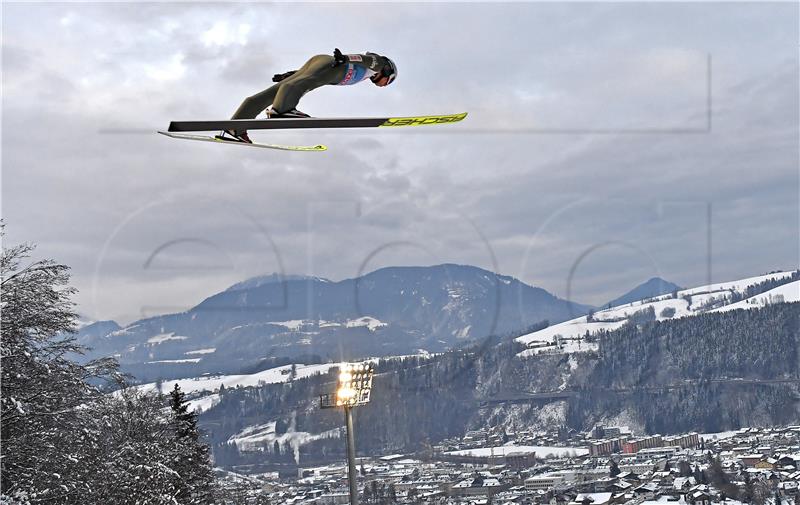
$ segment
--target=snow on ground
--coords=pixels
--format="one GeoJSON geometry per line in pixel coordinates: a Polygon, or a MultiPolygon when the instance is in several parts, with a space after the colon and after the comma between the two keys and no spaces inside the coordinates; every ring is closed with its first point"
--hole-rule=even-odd
{"type": "Polygon", "coordinates": [[[219,403],[220,399],[219,394],[213,394],[197,399],[188,401],[188,409],[198,414],[199,414],[208,410],[218,403],[219,403]]]}
{"type": "Polygon", "coordinates": [[[671,308],[675,310],[674,318],[680,317],[693,314],[688,307],[688,302],[680,298],[675,299],[668,297],[645,303],[638,301],[631,304],[596,311],[593,318],[597,321],[612,321],[618,319],[626,318],[650,306],[654,308],[658,320],[669,319],[660,315],[664,309],[671,308]]]}
{"type": "Polygon", "coordinates": [[[509,445],[505,446],[487,447],[446,452],[446,454],[482,457],[493,456],[502,456],[515,453],[534,452],[538,458],[544,458],[551,455],[555,457],[567,457],[585,455],[589,453],[588,449],[577,447],[532,446],[522,446],[509,445]]]}
{"type": "Polygon", "coordinates": [[[163,360],[151,361],[146,362],[149,364],[162,363],[198,363],[203,358],[189,358],[185,359],[163,360]]]}
{"type": "Polygon", "coordinates": [[[737,430],[733,431],[728,431],[712,433],[703,433],[699,434],[699,438],[707,440],[720,440],[730,438],[737,435],[741,434],[741,430],[737,430]]]}
{"type": "Polygon", "coordinates": [[[291,447],[294,452],[296,463],[299,463],[299,447],[315,440],[340,437],[342,429],[338,428],[317,434],[307,432],[289,431],[279,435],[275,433],[276,422],[272,421],[266,424],[251,426],[230,437],[228,441],[234,443],[240,451],[253,451],[264,450],[271,453],[277,440],[280,448],[291,447]]]}
{"type": "Polygon", "coordinates": [[[587,351],[596,349],[596,345],[585,342],[578,342],[563,339],[572,339],[584,336],[588,330],[591,335],[602,329],[609,330],[617,329],[623,325],[625,321],[613,322],[587,322],[587,317],[583,316],[573,320],[560,323],[538,331],[516,338],[517,341],[527,345],[531,348],[522,352],[518,356],[529,356],[545,352],[572,352],[587,351]],[[554,345],[544,345],[548,344],[555,344],[558,340],[562,345],[561,349],[554,345]]]}
{"type": "Polygon", "coordinates": [[[571,372],[576,370],[579,368],[579,364],[577,360],[574,356],[570,356],[568,360],[568,364],[571,372]]]}
{"type": "Polygon", "coordinates": [[[365,316],[358,319],[346,321],[345,326],[349,328],[366,326],[370,331],[374,331],[381,327],[387,326],[387,324],[369,316],[365,316]]]}
{"type": "MultiPolygon", "coordinates": [[[[791,276],[793,271],[776,273],[709,285],[678,291],[676,299],[668,294],[615,307],[595,311],[591,322],[584,316],[560,323],[532,333],[518,337],[516,341],[524,344],[529,348],[517,354],[520,358],[539,354],[562,353],[570,353],[596,350],[598,344],[577,340],[587,333],[593,335],[602,330],[610,331],[620,328],[636,312],[652,307],[658,321],[690,316],[700,313],[700,309],[708,306],[715,301],[723,303],[735,290],[741,293],[748,287],[768,280],[783,279],[791,276]],[[683,297],[691,298],[691,303],[683,297]]],[[[772,303],[800,301],[800,281],[795,281],[778,287],[764,293],[736,303],[708,310],[712,312],[759,307],[772,303]]]]}
{"type": "MultiPolygon", "coordinates": [[[[292,365],[286,365],[251,374],[245,375],[226,375],[208,376],[162,381],[162,391],[170,391],[176,383],[185,394],[205,391],[217,392],[221,384],[228,388],[255,386],[261,383],[277,383],[286,382],[290,379],[292,365]]],[[[343,363],[327,363],[311,365],[296,364],[296,378],[302,378],[317,374],[327,373],[330,368],[338,367],[343,363]]],[[[155,383],[149,383],[136,387],[143,390],[155,390],[155,383]]]]}
{"type": "Polygon", "coordinates": [[[551,402],[544,405],[540,408],[537,414],[537,418],[542,426],[547,426],[562,425],[566,424],[567,402],[561,401],[554,402],[551,402]]]}
{"type": "Polygon", "coordinates": [[[637,434],[638,433],[646,433],[643,426],[635,412],[628,408],[626,408],[612,416],[603,416],[601,420],[604,426],[618,426],[622,428],[624,432],[637,434]]]}
{"type": "MultiPolygon", "coordinates": [[[[693,312],[697,312],[700,307],[708,306],[713,303],[726,303],[726,299],[733,291],[721,290],[719,291],[714,291],[706,293],[694,294],[691,295],[691,303],[690,310],[693,312]]],[[[689,297],[689,295],[681,295],[684,296],[689,297]]]]}
{"type": "Polygon", "coordinates": [[[722,307],[711,310],[710,312],[722,312],[739,309],[747,309],[761,307],[774,303],[793,302],[800,301],[800,281],[795,281],[777,287],[771,290],[744,300],[722,307]]]}
{"type": "Polygon", "coordinates": [[[789,271],[787,272],[781,272],[753,277],[739,280],[707,285],[684,290],[678,292],[679,297],[689,294],[708,292],[729,291],[733,290],[744,291],[748,286],[760,283],[767,280],[780,279],[791,276],[793,272],[789,271]]]}
{"type": "Polygon", "coordinates": [[[216,350],[216,348],[207,348],[205,349],[200,349],[186,352],[183,354],[190,355],[198,355],[214,353],[216,350]]]}
{"type": "Polygon", "coordinates": [[[134,330],[140,326],[139,324],[136,324],[110,333],[103,338],[110,338],[128,335],[134,330]]]}
{"type": "MultiPolygon", "coordinates": [[[[305,326],[316,326],[320,328],[340,327],[344,326],[348,328],[361,327],[367,327],[371,332],[381,327],[387,326],[387,324],[375,318],[369,316],[365,316],[360,318],[346,321],[344,323],[340,322],[320,320],[300,320],[274,321],[260,324],[269,324],[282,326],[286,328],[290,331],[298,331],[305,326]]],[[[235,329],[240,327],[235,327],[235,329]]]]}
{"type": "Polygon", "coordinates": [[[266,324],[270,324],[283,326],[292,331],[296,331],[300,329],[303,325],[308,323],[304,320],[288,320],[290,321],[270,322],[266,324]]]}
{"type": "Polygon", "coordinates": [[[372,357],[367,359],[366,361],[370,361],[374,363],[378,363],[382,361],[404,360],[410,358],[417,357],[428,358],[435,357],[444,353],[431,353],[424,349],[417,349],[418,352],[414,354],[402,355],[397,355],[378,357],[372,357]]]}
{"type": "Polygon", "coordinates": [[[175,336],[174,332],[169,333],[165,333],[153,336],[148,339],[147,343],[155,344],[159,344],[166,341],[173,340],[185,340],[189,338],[185,336],[175,336]]]}

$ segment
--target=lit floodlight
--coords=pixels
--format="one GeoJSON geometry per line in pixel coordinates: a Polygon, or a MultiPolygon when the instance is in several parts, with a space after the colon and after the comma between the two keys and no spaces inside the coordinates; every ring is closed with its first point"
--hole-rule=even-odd
{"type": "Polygon", "coordinates": [[[335,393],[321,396],[321,408],[344,407],[353,407],[365,404],[369,402],[373,376],[374,372],[372,363],[367,363],[349,364],[340,365],[340,372],[338,378],[337,389],[335,393]]]}
{"type": "Polygon", "coordinates": [[[355,364],[340,364],[337,388],[336,392],[320,395],[320,407],[324,409],[339,407],[344,407],[347,438],[348,477],[351,505],[357,505],[358,495],[356,484],[355,447],[352,412],[353,407],[368,404],[370,399],[374,370],[371,362],[355,364]]]}
{"type": "Polygon", "coordinates": [[[369,402],[369,390],[371,390],[372,384],[373,368],[371,364],[360,363],[352,365],[344,365],[340,374],[336,400],[336,405],[350,407],[364,404],[369,402]]]}

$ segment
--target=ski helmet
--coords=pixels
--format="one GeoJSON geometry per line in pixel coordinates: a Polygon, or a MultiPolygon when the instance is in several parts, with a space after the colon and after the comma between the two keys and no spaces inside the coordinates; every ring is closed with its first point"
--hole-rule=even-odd
{"type": "Polygon", "coordinates": [[[381,72],[382,75],[388,77],[387,85],[392,83],[396,79],[397,73],[397,68],[394,62],[389,58],[384,56],[384,65],[381,72]]]}

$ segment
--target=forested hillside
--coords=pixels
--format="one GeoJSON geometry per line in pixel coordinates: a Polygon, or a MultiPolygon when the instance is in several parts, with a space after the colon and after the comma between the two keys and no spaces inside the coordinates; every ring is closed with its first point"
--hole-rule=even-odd
{"type": "MultiPolygon", "coordinates": [[[[589,429],[594,423],[623,416],[642,431],[665,433],[688,431],[718,431],[746,426],[798,422],[798,373],[800,303],[781,303],[758,309],[705,314],[673,320],[628,324],[618,330],[599,334],[597,352],[518,357],[522,345],[508,338],[497,344],[451,352],[427,358],[418,357],[379,363],[371,403],[356,412],[360,449],[367,453],[418,449],[447,437],[461,435],[468,429],[503,424],[511,429],[529,426],[542,427],[545,412],[553,419],[576,429],[589,429]],[[563,397],[549,400],[499,401],[514,394],[561,391],[563,397]]],[[[219,445],[234,439],[245,452],[262,446],[268,460],[292,461],[296,458],[319,458],[341,453],[343,446],[336,432],[342,426],[341,411],[319,411],[315,395],[330,391],[335,385],[335,369],[329,375],[294,381],[287,386],[275,385],[225,391],[221,403],[200,418],[214,426],[214,440],[226,463],[241,461],[236,449],[219,445]],[[260,437],[248,438],[242,431],[251,426],[265,426],[260,437]],[[275,421],[274,432],[267,425],[275,421]],[[326,431],[326,437],[313,438],[326,431]]]]}

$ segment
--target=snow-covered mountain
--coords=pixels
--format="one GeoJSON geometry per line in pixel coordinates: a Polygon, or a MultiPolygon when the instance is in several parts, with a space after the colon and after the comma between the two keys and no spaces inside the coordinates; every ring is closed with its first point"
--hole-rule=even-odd
{"type": "MultiPolygon", "coordinates": [[[[770,418],[761,402],[771,398],[752,386],[752,381],[782,379],[778,359],[773,360],[776,372],[754,365],[748,356],[729,360],[731,353],[742,353],[742,341],[770,339],[770,323],[756,324],[727,349],[712,341],[702,345],[717,345],[726,367],[719,367],[709,356],[715,353],[688,351],[688,356],[681,355],[684,345],[675,347],[672,354],[662,352],[652,360],[632,358],[644,378],[642,398],[625,391],[637,383],[626,368],[617,379],[607,361],[618,355],[598,356],[596,338],[601,329],[615,335],[640,335],[635,332],[612,332],[628,323],[675,320],[675,324],[685,322],[676,333],[699,343],[716,332],[729,339],[728,326],[748,327],[747,319],[734,323],[709,318],[716,314],[741,309],[743,315],[749,309],[800,301],[800,272],[776,273],[672,292],[581,316],[517,338],[529,348],[516,354],[507,354],[509,343],[479,352],[455,353],[377,359],[376,394],[370,407],[360,412],[368,426],[362,444],[385,448],[388,430],[395,430],[392,440],[400,451],[405,440],[411,445],[420,432],[452,436],[463,430],[498,424],[540,428],[548,424],[610,422],[622,415],[629,424],[645,429],[650,415],[662,420],[661,410],[695,413],[669,420],[680,429],[701,429],[698,413],[716,409],[705,417],[715,419],[719,429],[728,429],[730,423],[748,423],[750,418],[729,406],[744,400],[753,406],[753,417],[768,423],[770,418]],[[704,375],[720,384],[704,382],[681,372],[683,360],[704,360],[704,375]],[[543,398],[528,404],[502,402],[502,397],[519,390],[525,395],[544,393],[543,398]],[[666,383],[670,392],[680,383],[685,389],[672,396],[657,390],[666,383]],[[735,362],[751,371],[732,377],[735,362]],[[609,381],[622,389],[618,396],[607,390],[609,381]],[[711,405],[703,402],[709,393],[719,400],[711,405]],[[404,406],[400,414],[394,404],[402,401],[404,406]],[[554,391],[563,391],[564,396],[552,396],[554,391]],[[479,407],[488,400],[491,408],[479,407]],[[668,361],[679,355],[679,362],[668,361]]],[[[326,440],[337,437],[340,421],[319,410],[315,395],[333,388],[334,377],[330,374],[341,362],[334,360],[321,364],[286,364],[248,374],[219,374],[167,381],[160,385],[164,392],[177,384],[192,397],[192,406],[212,433],[218,451],[226,451],[233,447],[242,454],[253,452],[272,459],[280,456],[271,453],[276,442],[297,461],[300,453],[312,454],[321,447],[338,447],[338,440],[328,446],[326,440]],[[227,430],[220,428],[233,418],[240,419],[243,411],[248,421],[227,430]],[[290,389],[281,385],[298,380],[290,389]]],[[[285,328],[303,329],[302,320],[281,321],[285,328]]],[[[225,453],[226,461],[235,462],[239,456],[225,453]]],[[[637,342],[635,347],[645,354],[647,346],[637,342]]],[[[374,317],[365,322],[379,331],[374,317]]],[[[663,422],[656,429],[667,431],[672,428],[663,422]]],[[[149,389],[157,387],[152,382],[138,387],[149,389]]],[[[772,405],[776,412],[792,411],[772,405]]]]}
{"type": "Polygon", "coordinates": [[[281,275],[273,272],[272,274],[254,277],[230,286],[226,291],[232,291],[257,288],[267,284],[275,283],[279,283],[291,281],[330,282],[329,280],[323,278],[310,276],[298,275],[281,275]]]}
{"type": "Polygon", "coordinates": [[[755,308],[774,303],[800,301],[800,274],[796,271],[774,273],[733,281],[674,291],[663,295],[653,296],[592,312],[587,315],[572,319],[520,337],[515,339],[529,348],[520,354],[526,356],[544,353],[565,353],[595,350],[597,346],[594,336],[602,330],[609,331],[617,329],[630,321],[665,320],[695,315],[708,312],[755,308]]]}
{"type": "Polygon", "coordinates": [[[279,358],[307,362],[337,361],[370,356],[387,356],[442,351],[476,339],[518,331],[543,321],[558,322],[589,312],[590,307],[562,300],[541,289],[527,285],[512,277],[496,274],[476,267],[449,264],[427,267],[394,267],[381,269],[358,278],[334,282],[322,278],[271,275],[250,279],[212,296],[186,312],[144,319],[98,337],[79,334],[94,348],[93,355],[115,355],[129,372],[145,377],[170,377],[207,372],[234,372],[249,366],[258,366],[259,360],[279,358]]]}

